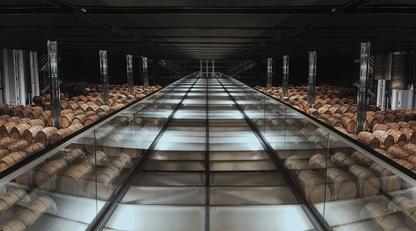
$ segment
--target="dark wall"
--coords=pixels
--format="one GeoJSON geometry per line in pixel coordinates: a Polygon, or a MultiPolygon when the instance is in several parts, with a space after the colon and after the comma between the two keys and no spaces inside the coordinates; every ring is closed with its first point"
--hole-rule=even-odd
{"type": "MultiPolygon", "coordinates": [[[[100,83],[100,76],[99,61],[98,52],[82,52],[82,54],[64,53],[60,55],[61,61],[60,65],[62,72],[62,78],[64,83],[77,82],[100,83]]],[[[108,52],[108,64],[109,78],[110,84],[121,84],[126,83],[127,79],[126,74],[126,59],[124,55],[114,54],[108,52]]],[[[137,57],[134,61],[138,62],[137,57]]]]}
{"type": "MultiPolygon", "coordinates": [[[[337,58],[331,57],[318,57],[317,64],[317,84],[351,85],[358,79],[359,69],[359,64],[354,62],[354,57],[337,58]]],[[[290,58],[289,65],[289,84],[294,85],[298,85],[307,84],[308,74],[308,60],[306,56],[305,58],[290,58]]],[[[266,86],[266,71],[267,69],[265,60],[258,60],[256,66],[251,70],[244,74],[241,74],[241,79],[248,84],[253,86],[258,85],[266,86]]],[[[273,69],[274,70],[273,81],[273,86],[281,86],[282,82],[282,58],[275,58],[273,69]]]]}
{"type": "MultiPolygon", "coordinates": [[[[80,51],[79,53],[73,52],[63,52],[59,54],[60,58],[60,63],[61,77],[64,83],[82,82],[93,83],[100,83],[100,75],[98,51],[80,51]]],[[[110,84],[125,84],[127,81],[126,58],[125,54],[123,54],[108,52],[108,67],[110,84]]],[[[160,66],[157,59],[148,59],[148,68],[149,84],[153,85],[156,84],[166,85],[170,83],[181,76],[176,77],[171,73],[160,66]]],[[[133,72],[135,84],[143,84],[143,79],[141,75],[141,70],[142,66],[140,57],[136,56],[133,59],[133,72]]]]}

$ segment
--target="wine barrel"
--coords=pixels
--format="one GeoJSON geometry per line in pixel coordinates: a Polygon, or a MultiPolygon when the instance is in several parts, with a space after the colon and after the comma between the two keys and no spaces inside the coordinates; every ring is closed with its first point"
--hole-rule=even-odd
{"type": "Polygon", "coordinates": [[[406,144],[402,147],[404,151],[405,150],[408,154],[412,155],[416,155],[416,144],[411,143],[407,143],[409,144],[406,144]]]}
{"type": "Polygon", "coordinates": [[[8,137],[3,137],[5,138],[0,138],[0,148],[2,149],[6,149],[9,145],[13,143],[13,140],[12,139],[8,137]]]}
{"type": "Polygon", "coordinates": [[[50,143],[50,139],[54,133],[56,133],[58,129],[54,127],[47,127],[45,128],[44,128],[38,132],[37,133],[35,137],[35,140],[44,144],[44,145],[48,145],[50,143]]]}
{"type": "Polygon", "coordinates": [[[62,128],[58,130],[54,133],[53,134],[50,138],[49,142],[52,143],[54,143],[64,138],[72,133],[70,129],[66,128],[62,128]]]}
{"type": "Polygon", "coordinates": [[[75,115],[74,114],[72,111],[70,112],[68,112],[64,113],[66,112],[61,113],[60,120],[60,125],[62,128],[66,128],[70,126],[71,125],[75,115]]]}
{"type": "Polygon", "coordinates": [[[45,145],[41,143],[38,142],[30,144],[24,151],[29,155],[33,155],[32,154],[44,149],[45,149],[45,145]]]}
{"type": "Polygon", "coordinates": [[[386,132],[394,138],[394,143],[399,146],[403,146],[407,141],[407,136],[400,131],[395,129],[390,129],[386,132]]]}
{"type": "Polygon", "coordinates": [[[409,155],[406,151],[399,147],[391,146],[393,147],[391,147],[386,151],[390,154],[395,158],[404,159],[406,159],[409,155]]]}
{"type": "Polygon", "coordinates": [[[26,149],[29,145],[29,143],[25,140],[20,140],[18,141],[13,143],[8,146],[8,149],[12,152],[22,151],[22,150],[26,149]]]}
{"type": "Polygon", "coordinates": [[[413,164],[408,161],[409,160],[399,159],[394,159],[394,161],[406,168],[410,170],[416,169],[416,168],[414,168],[413,164]]]}
{"type": "Polygon", "coordinates": [[[110,167],[111,166],[121,171],[124,169],[130,167],[132,163],[132,157],[129,155],[125,153],[119,153],[117,157],[112,159],[110,163],[110,167]]]}
{"type": "Polygon", "coordinates": [[[103,151],[97,150],[95,153],[95,155],[88,155],[86,159],[86,162],[92,165],[94,165],[103,166],[107,164],[108,160],[108,156],[103,151]]]}
{"type": "Polygon", "coordinates": [[[343,152],[338,152],[336,153],[335,153],[331,156],[330,161],[337,166],[341,167],[348,168],[353,165],[355,165],[355,163],[350,157],[350,156],[343,152]]]}
{"type": "Polygon", "coordinates": [[[387,131],[391,128],[390,127],[384,124],[376,124],[372,127],[372,131],[380,130],[383,131],[387,131]]]}
{"type": "Polygon", "coordinates": [[[0,224],[0,230],[9,231],[23,231],[27,229],[24,223],[19,219],[15,218],[15,219],[10,220],[2,224],[0,224]]]}
{"type": "Polygon", "coordinates": [[[0,149],[0,159],[4,157],[9,154],[10,154],[10,151],[7,149],[0,149]]]}
{"type": "Polygon", "coordinates": [[[40,126],[44,127],[45,125],[44,121],[43,121],[40,119],[32,119],[32,121],[31,119],[29,123],[32,127],[35,126],[40,126]]]}
{"type": "Polygon", "coordinates": [[[325,168],[331,167],[333,166],[331,162],[327,161],[326,157],[324,155],[320,154],[314,154],[309,160],[309,165],[314,168],[323,169],[327,169],[325,168]]]}
{"type": "Polygon", "coordinates": [[[341,120],[342,126],[339,127],[343,127],[347,132],[351,133],[355,133],[355,132],[357,128],[357,121],[356,123],[355,119],[349,118],[344,116],[340,118],[342,119],[341,120]]]}
{"type": "Polygon", "coordinates": [[[351,159],[357,163],[363,165],[370,165],[368,164],[372,163],[371,159],[370,159],[365,155],[358,151],[354,151],[351,155],[351,159]]]}
{"type": "Polygon", "coordinates": [[[330,117],[327,121],[329,125],[331,125],[333,127],[342,127],[343,125],[339,119],[337,118],[330,117]]]}
{"type": "Polygon", "coordinates": [[[34,126],[28,129],[23,132],[23,139],[30,143],[35,139],[37,133],[43,129],[43,127],[41,126],[34,126]]]}
{"type": "Polygon", "coordinates": [[[314,203],[320,203],[325,201],[329,201],[331,198],[331,193],[330,188],[326,185],[325,184],[325,180],[317,174],[310,170],[303,170],[298,174],[298,178],[303,189],[306,198],[309,202],[314,203]]]}
{"type": "Polygon", "coordinates": [[[51,111],[49,110],[47,111],[43,111],[39,118],[40,119],[47,125],[49,125],[50,119],[51,121],[51,111]]]}
{"type": "Polygon", "coordinates": [[[10,136],[12,139],[19,140],[23,138],[23,135],[24,131],[25,131],[31,127],[31,125],[27,124],[19,124],[17,125],[11,129],[10,134],[10,136]]]}
{"type": "Polygon", "coordinates": [[[412,167],[416,169],[416,155],[409,155],[407,158],[407,160],[414,166],[412,167]]]}
{"type": "Polygon", "coordinates": [[[81,161],[85,159],[86,158],[86,154],[82,149],[78,148],[72,148],[74,149],[70,149],[63,157],[63,158],[66,162],[71,163],[81,161]]]}
{"type": "Polygon", "coordinates": [[[379,139],[372,134],[373,133],[365,132],[360,132],[357,137],[359,141],[367,145],[372,148],[378,148],[380,147],[380,143],[379,139]]]}
{"type": "Polygon", "coordinates": [[[26,158],[26,154],[27,155],[24,151],[20,151],[16,152],[13,152],[6,156],[0,160],[0,171],[3,171],[14,165],[19,162],[26,158]]]}
{"type": "Polygon", "coordinates": [[[309,108],[307,111],[307,113],[315,117],[318,117],[319,115],[319,114],[318,110],[317,110],[313,108],[309,108]]]}
{"type": "Polygon", "coordinates": [[[331,114],[338,114],[343,112],[338,108],[340,107],[331,106],[329,109],[329,110],[331,114]]]}
{"type": "Polygon", "coordinates": [[[285,167],[290,170],[297,170],[310,169],[310,167],[307,159],[305,159],[297,155],[292,155],[294,156],[291,156],[287,159],[286,159],[285,163],[285,167]]]}
{"type": "Polygon", "coordinates": [[[7,190],[7,192],[1,194],[0,197],[0,214],[4,214],[8,209],[15,205],[20,201],[23,200],[26,202],[29,200],[30,200],[27,194],[24,190],[14,187],[9,187],[7,190]]]}
{"type": "Polygon", "coordinates": [[[380,188],[380,184],[379,180],[371,171],[366,168],[359,165],[354,165],[349,168],[349,172],[355,177],[358,188],[359,195],[363,197],[368,197],[373,196],[378,194],[380,188]]]}
{"type": "Polygon", "coordinates": [[[110,197],[114,190],[116,186],[112,185],[112,182],[119,176],[120,172],[113,168],[108,167],[100,169],[97,173],[97,175],[96,182],[93,181],[88,183],[86,189],[89,195],[93,196],[97,196],[99,199],[106,200],[110,197]]]}
{"type": "Polygon", "coordinates": [[[380,142],[380,147],[387,150],[390,147],[394,145],[394,137],[389,134],[388,132],[379,130],[377,130],[373,132],[374,136],[378,138],[380,142]]]}
{"type": "Polygon", "coordinates": [[[0,135],[1,137],[5,137],[9,136],[12,128],[17,126],[19,124],[16,122],[8,122],[0,126],[0,135]]]}
{"type": "Polygon", "coordinates": [[[77,164],[71,167],[66,171],[65,175],[61,177],[59,185],[59,188],[61,192],[72,195],[79,195],[83,190],[84,182],[86,177],[92,172],[93,168],[94,167],[90,164],[86,163],[81,163],[83,164],[77,164]]]}
{"type": "Polygon", "coordinates": [[[416,144],[416,133],[413,129],[407,128],[401,128],[400,130],[406,137],[408,142],[410,142],[414,144],[416,144]]]}
{"type": "Polygon", "coordinates": [[[48,191],[52,191],[56,190],[58,185],[59,177],[64,171],[67,168],[68,164],[64,159],[55,159],[57,160],[52,160],[48,162],[37,172],[36,177],[36,184],[38,188],[43,189],[48,191]]]}
{"type": "Polygon", "coordinates": [[[92,116],[88,116],[85,121],[85,124],[83,125],[87,126],[93,123],[99,119],[99,116],[95,115],[90,115],[92,116]]]}
{"type": "Polygon", "coordinates": [[[401,184],[401,180],[399,176],[395,175],[390,171],[382,166],[376,163],[374,163],[370,165],[371,170],[380,178],[380,180],[381,186],[384,192],[394,192],[400,190],[401,184]]]}
{"type": "Polygon", "coordinates": [[[328,168],[326,172],[327,177],[330,183],[329,182],[329,187],[331,191],[333,196],[333,200],[346,200],[355,198],[357,194],[357,187],[356,185],[348,174],[348,173],[336,168],[328,168]]]}
{"type": "Polygon", "coordinates": [[[389,208],[394,211],[400,211],[406,215],[408,217],[414,221],[412,222],[416,222],[416,203],[415,201],[410,199],[405,196],[400,195],[396,195],[398,196],[393,197],[393,199],[389,205],[389,208]]]}
{"type": "Polygon", "coordinates": [[[85,114],[79,114],[75,115],[75,116],[72,121],[73,124],[84,124],[86,120],[86,118],[87,118],[85,114]]]}

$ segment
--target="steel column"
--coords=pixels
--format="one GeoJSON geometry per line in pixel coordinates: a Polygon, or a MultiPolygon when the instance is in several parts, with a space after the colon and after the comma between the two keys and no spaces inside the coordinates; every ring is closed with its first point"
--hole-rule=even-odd
{"type": "Polygon", "coordinates": [[[371,45],[370,42],[362,42],[361,44],[360,59],[360,71],[359,84],[357,100],[357,133],[363,131],[364,131],[364,125],[366,120],[367,100],[367,89],[369,73],[369,69],[370,49],[371,45]]]}
{"type": "Polygon", "coordinates": [[[38,56],[38,55],[36,51],[30,51],[30,59],[31,77],[31,87],[32,97],[40,95],[39,76],[38,56]]]}
{"type": "Polygon", "coordinates": [[[132,94],[134,93],[134,89],[133,72],[133,56],[131,55],[126,55],[127,73],[127,81],[129,93],[132,94]]]}
{"type": "Polygon", "coordinates": [[[100,68],[101,82],[101,96],[104,103],[104,104],[108,105],[109,103],[109,83],[108,66],[107,51],[103,50],[100,50],[99,53],[100,68]]]}
{"type": "Polygon", "coordinates": [[[380,109],[384,111],[386,108],[386,80],[378,80],[377,91],[377,107],[382,108],[380,109]]]}
{"type": "Polygon", "coordinates": [[[268,88],[272,87],[273,70],[273,59],[271,58],[267,58],[267,83],[266,83],[268,88]]]}
{"type": "Polygon", "coordinates": [[[316,51],[310,51],[308,52],[309,56],[309,62],[308,81],[308,108],[313,107],[313,106],[315,102],[315,98],[316,94],[315,95],[316,76],[316,71],[317,55],[316,51]]]}
{"type": "Polygon", "coordinates": [[[214,76],[215,72],[215,62],[216,61],[212,60],[212,76],[214,76]]]}
{"type": "Polygon", "coordinates": [[[289,57],[290,56],[287,55],[283,56],[283,81],[282,88],[284,96],[287,96],[288,92],[289,78],[289,57]]]}
{"type": "Polygon", "coordinates": [[[209,62],[210,61],[206,60],[206,74],[207,78],[209,74],[209,62]]]}
{"type": "Polygon", "coordinates": [[[144,87],[148,87],[149,86],[148,73],[148,61],[147,57],[141,57],[142,65],[142,69],[143,85],[144,87]]]}
{"type": "Polygon", "coordinates": [[[60,99],[60,83],[58,67],[58,51],[57,42],[55,41],[47,41],[48,55],[48,62],[49,72],[51,84],[51,111],[53,122],[53,126],[59,128],[60,126],[60,114],[61,110],[60,99]]]}

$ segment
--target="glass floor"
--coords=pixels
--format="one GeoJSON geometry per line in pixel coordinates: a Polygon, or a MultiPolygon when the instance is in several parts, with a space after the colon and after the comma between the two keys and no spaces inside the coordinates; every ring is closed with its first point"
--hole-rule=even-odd
{"type": "Polygon", "coordinates": [[[296,198],[258,138],[252,130],[228,93],[235,95],[243,92],[228,79],[204,78],[191,78],[178,87],[178,94],[185,98],[152,150],[139,167],[138,171],[134,172],[126,193],[114,211],[105,226],[105,230],[176,231],[242,231],[311,230],[315,229],[305,211],[304,207],[296,198]]]}

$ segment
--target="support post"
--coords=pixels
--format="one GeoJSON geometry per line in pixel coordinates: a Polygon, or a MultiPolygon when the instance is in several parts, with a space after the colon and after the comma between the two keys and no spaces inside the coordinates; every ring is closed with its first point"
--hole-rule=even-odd
{"type": "Polygon", "coordinates": [[[267,58],[267,88],[273,87],[272,86],[273,70],[273,59],[271,58],[267,58]]]}
{"type": "Polygon", "coordinates": [[[142,69],[143,85],[144,87],[148,87],[149,86],[148,73],[148,61],[147,57],[141,57],[142,63],[142,69]]]}
{"type": "Polygon", "coordinates": [[[309,56],[309,62],[308,81],[308,106],[309,108],[313,107],[313,106],[315,102],[315,98],[316,94],[315,95],[316,76],[317,55],[316,51],[310,51],[308,52],[309,56]]]}
{"type": "Polygon", "coordinates": [[[206,74],[207,78],[209,74],[209,62],[210,61],[206,60],[206,74]]]}
{"type": "Polygon", "coordinates": [[[201,76],[203,72],[203,62],[204,61],[200,60],[200,72],[201,76]]]}
{"type": "Polygon", "coordinates": [[[383,112],[386,108],[386,80],[376,80],[378,81],[377,88],[377,107],[379,107],[383,112]]]}
{"type": "Polygon", "coordinates": [[[289,57],[288,55],[284,55],[283,58],[283,81],[282,88],[284,96],[287,96],[288,92],[289,78],[289,57]]]}
{"type": "Polygon", "coordinates": [[[109,103],[109,83],[108,68],[107,55],[107,51],[103,50],[100,50],[99,53],[100,66],[101,82],[101,96],[104,103],[104,104],[108,105],[109,103]]]}
{"type": "Polygon", "coordinates": [[[367,89],[369,73],[370,46],[371,46],[370,42],[362,42],[361,44],[360,57],[360,71],[359,84],[357,100],[357,133],[363,131],[364,131],[364,126],[366,118],[367,102],[367,89]]]}
{"type": "Polygon", "coordinates": [[[60,99],[60,82],[58,68],[58,53],[57,42],[55,41],[47,41],[48,55],[48,62],[49,72],[51,84],[51,111],[53,122],[53,126],[57,128],[60,128],[60,114],[61,110],[60,99]]]}
{"type": "Polygon", "coordinates": [[[215,74],[215,62],[216,61],[212,60],[212,74],[213,78],[215,74]]]}
{"type": "Polygon", "coordinates": [[[127,73],[127,81],[129,93],[132,94],[134,93],[134,89],[133,74],[133,56],[131,55],[126,55],[127,73]]]}
{"type": "Polygon", "coordinates": [[[40,95],[39,76],[38,57],[38,55],[36,51],[30,51],[30,59],[31,77],[32,97],[40,95]]]}

